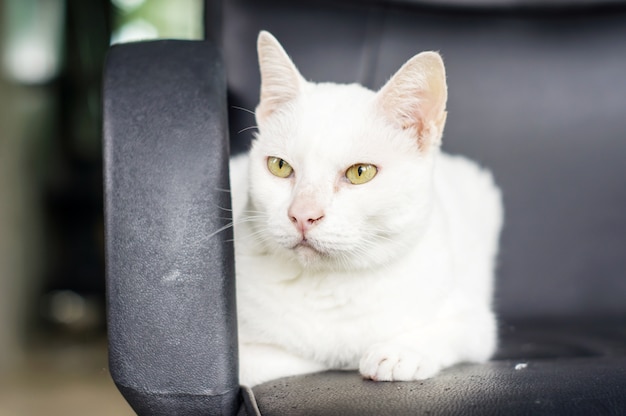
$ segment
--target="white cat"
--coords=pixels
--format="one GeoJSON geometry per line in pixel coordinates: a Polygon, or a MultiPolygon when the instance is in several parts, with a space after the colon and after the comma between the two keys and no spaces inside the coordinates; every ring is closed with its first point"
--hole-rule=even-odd
{"type": "Polygon", "coordinates": [[[255,113],[259,131],[248,155],[231,160],[231,172],[235,241],[241,384],[251,386],[274,378],[332,369],[358,369],[363,377],[380,381],[425,379],[433,376],[441,369],[463,361],[480,362],[490,359],[496,345],[496,323],[491,309],[494,266],[502,217],[501,197],[489,173],[467,159],[439,151],[446,114],[447,90],[443,62],[436,52],[424,52],[410,59],[378,93],[357,85],[306,82],[275,38],[265,31],[257,39],[262,82],[261,99],[255,113]]]}

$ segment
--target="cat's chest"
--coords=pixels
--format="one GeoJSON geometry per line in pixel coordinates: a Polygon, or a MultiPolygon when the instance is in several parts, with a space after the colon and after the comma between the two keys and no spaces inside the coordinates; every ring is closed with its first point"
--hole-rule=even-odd
{"type": "Polygon", "coordinates": [[[271,262],[264,266],[261,258],[240,264],[242,278],[238,282],[238,306],[242,331],[255,337],[261,334],[282,333],[291,334],[295,337],[329,337],[348,340],[373,334],[380,336],[402,330],[422,319],[427,321],[446,292],[442,281],[436,282],[426,276],[429,270],[418,266],[411,268],[405,264],[374,271],[365,270],[351,273],[307,274],[288,269],[283,271],[271,262]],[[265,269],[273,278],[251,278],[243,269],[265,269]]]}
{"type": "Polygon", "coordinates": [[[346,319],[359,317],[375,303],[379,303],[384,297],[380,296],[380,285],[375,276],[338,275],[334,274],[320,275],[313,275],[290,270],[272,270],[272,278],[250,279],[246,276],[238,281],[238,295],[244,304],[254,304],[256,312],[283,319],[292,318],[302,323],[307,322],[306,315],[314,316],[317,322],[324,319],[334,321],[338,318],[346,319]]]}
{"type": "Polygon", "coordinates": [[[333,285],[323,282],[315,282],[304,277],[288,282],[244,285],[240,281],[238,293],[239,333],[241,342],[281,345],[288,349],[314,349],[317,354],[339,360],[332,363],[333,367],[355,366],[354,360],[362,353],[362,349],[376,341],[378,337],[385,336],[395,324],[389,309],[391,304],[383,306],[386,302],[385,298],[376,295],[374,288],[365,286],[360,288],[352,287],[344,282],[337,282],[333,285]]]}

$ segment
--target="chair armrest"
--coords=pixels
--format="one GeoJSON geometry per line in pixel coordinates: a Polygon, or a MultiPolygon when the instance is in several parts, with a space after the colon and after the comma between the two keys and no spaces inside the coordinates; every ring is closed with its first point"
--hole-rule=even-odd
{"type": "Polygon", "coordinates": [[[239,404],[234,267],[230,210],[225,76],[220,53],[214,45],[204,41],[156,41],[114,46],[108,54],[104,76],[104,154],[108,323],[110,370],[115,383],[138,415],[171,415],[236,414],[239,404]]]}

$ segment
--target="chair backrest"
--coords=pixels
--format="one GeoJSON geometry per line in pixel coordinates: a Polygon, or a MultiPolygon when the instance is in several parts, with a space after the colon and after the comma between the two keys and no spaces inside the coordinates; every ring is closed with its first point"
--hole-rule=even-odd
{"type": "Polygon", "coordinates": [[[103,133],[104,142],[108,331],[110,372],[119,389],[138,414],[154,416],[214,414],[235,414],[239,407],[239,395],[232,231],[222,213],[230,209],[229,180],[227,163],[225,79],[219,53],[211,43],[192,41],[155,41],[118,45],[109,50],[104,73],[103,133]]]}
{"type": "MultiPolygon", "coordinates": [[[[234,151],[245,148],[253,134],[239,131],[254,124],[253,117],[233,106],[254,109],[258,99],[259,80],[254,43],[259,29],[269,30],[281,41],[305,77],[315,81],[358,82],[376,89],[406,60],[422,50],[440,50],[446,62],[449,87],[448,123],[444,135],[444,150],[469,156],[490,168],[503,190],[506,212],[495,301],[502,318],[524,318],[626,314],[626,116],[626,3],[579,1],[568,4],[562,1],[477,1],[475,6],[465,1],[430,1],[346,0],[336,1],[230,0],[223,3],[222,39],[229,86],[231,138],[234,151]]],[[[214,21],[214,9],[208,1],[207,22],[214,21]]],[[[215,27],[207,25],[207,37],[215,36],[215,27]]]]}

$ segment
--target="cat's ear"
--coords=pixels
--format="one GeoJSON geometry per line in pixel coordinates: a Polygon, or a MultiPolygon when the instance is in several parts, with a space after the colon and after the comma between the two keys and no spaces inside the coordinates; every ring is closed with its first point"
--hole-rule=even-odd
{"type": "Polygon", "coordinates": [[[439,54],[435,52],[423,52],[408,60],[381,89],[378,93],[378,105],[387,119],[398,127],[414,131],[420,149],[424,151],[431,146],[440,144],[446,117],[447,89],[444,64],[439,54]]]}
{"type": "Polygon", "coordinates": [[[306,81],[302,77],[289,57],[276,38],[267,31],[261,31],[258,36],[257,47],[261,78],[260,102],[257,108],[257,117],[264,118],[270,115],[283,105],[297,97],[306,81]]]}

